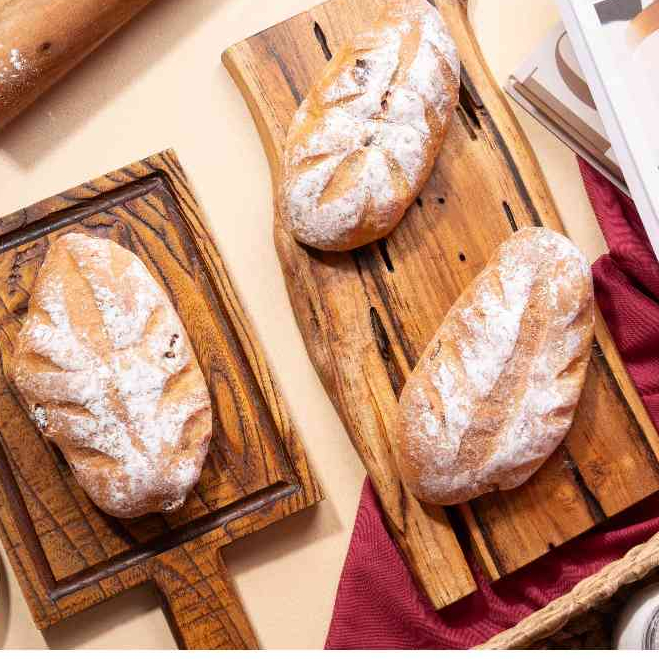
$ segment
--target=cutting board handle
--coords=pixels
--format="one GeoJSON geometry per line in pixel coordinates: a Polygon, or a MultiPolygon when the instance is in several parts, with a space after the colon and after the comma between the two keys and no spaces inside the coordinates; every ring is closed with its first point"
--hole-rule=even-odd
{"type": "Polygon", "coordinates": [[[195,650],[228,649],[258,649],[257,640],[232,584],[221,555],[221,538],[227,539],[222,530],[207,534],[153,558],[151,563],[152,577],[162,598],[162,604],[176,642],[180,649],[195,650]]]}
{"type": "Polygon", "coordinates": [[[10,0],[0,0],[0,99],[0,128],[4,126],[83,59],[101,43],[148,4],[151,0],[76,0],[74,4],[69,0],[33,0],[29,2],[14,2],[10,0]]]}

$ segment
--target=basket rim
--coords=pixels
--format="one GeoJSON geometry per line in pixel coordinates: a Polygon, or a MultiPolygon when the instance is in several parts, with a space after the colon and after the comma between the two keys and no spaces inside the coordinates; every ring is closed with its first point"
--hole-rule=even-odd
{"type": "Polygon", "coordinates": [[[476,649],[522,649],[559,631],[572,619],[599,604],[610,599],[622,586],[641,580],[654,569],[659,567],[659,533],[655,533],[649,540],[630,549],[623,557],[612,562],[580,582],[569,592],[557,598],[541,609],[533,613],[508,630],[500,632],[484,643],[476,646],[476,649]]]}

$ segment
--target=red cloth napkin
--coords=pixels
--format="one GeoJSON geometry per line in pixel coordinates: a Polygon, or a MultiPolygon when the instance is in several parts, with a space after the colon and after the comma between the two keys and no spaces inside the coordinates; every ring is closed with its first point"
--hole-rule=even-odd
{"type": "MultiPolygon", "coordinates": [[[[475,593],[437,612],[415,584],[397,548],[385,528],[380,504],[368,478],[364,486],[351,541],[338,589],[333,616],[326,642],[326,649],[422,649],[471,647],[512,626],[528,615],[571,589],[575,584],[659,531],[659,496],[654,495],[597,529],[587,533],[494,584],[487,583],[473,557],[467,556],[479,587],[475,593]]],[[[585,162],[579,161],[585,186],[610,250],[593,265],[593,273],[597,300],[628,369],[655,423],[659,427],[659,307],[659,268],[633,203],[607,180],[585,162]]]]}

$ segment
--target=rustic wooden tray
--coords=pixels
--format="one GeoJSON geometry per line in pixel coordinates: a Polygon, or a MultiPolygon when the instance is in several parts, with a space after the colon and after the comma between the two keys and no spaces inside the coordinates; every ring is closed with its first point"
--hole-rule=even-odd
{"type": "MultiPolygon", "coordinates": [[[[501,93],[487,70],[468,20],[466,0],[442,0],[441,9],[458,44],[462,62],[460,103],[430,181],[397,229],[386,240],[345,254],[323,254],[297,244],[284,230],[275,210],[274,235],[291,302],[310,356],[380,496],[391,531],[434,605],[439,608],[475,590],[475,584],[462,552],[468,542],[475,548],[487,576],[494,580],[518,568],[659,489],[658,436],[620,360],[602,319],[598,314],[595,345],[584,392],[571,434],[536,476],[515,491],[493,493],[451,510],[421,505],[400,482],[391,456],[390,439],[400,388],[450,306],[487,261],[494,248],[521,226],[540,225],[563,229],[535,159],[501,93]]],[[[286,133],[294,111],[336,48],[376,16],[384,0],[332,0],[262,32],[228,49],[222,59],[244,96],[260,132],[271,167],[275,188],[286,133]]]]}
{"type": "Polygon", "coordinates": [[[114,240],[138,255],[171,298],[187,330],[210,389],[214,415],[213,438],[201,478],[182,510],[170,515],[152,515],[130,521],[109,517],[96,508],[77,484],[60,453],[40,437],[2,376],[0,406],[0,534],[37,626],[42,629],[145,581],[154,581],[180,648],[255,648],[258,643],[225,571],[220,551],[223,546],[321,500],[322,495],[267,366],[174,152],[166,151],[0,219],[0,358],[5,359],[21,326],[33,283],[50,242],[63,233],[77,231],[114,240]]]}

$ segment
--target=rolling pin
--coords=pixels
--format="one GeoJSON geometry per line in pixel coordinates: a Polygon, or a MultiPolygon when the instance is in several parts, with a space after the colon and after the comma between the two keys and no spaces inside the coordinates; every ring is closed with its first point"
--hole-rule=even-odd
{"type": "Polygon", "coordinates": [[[152,0],[0,0],[0,129],[4,126],[75,66],[107,38],[148,4],[152,0]]]}

